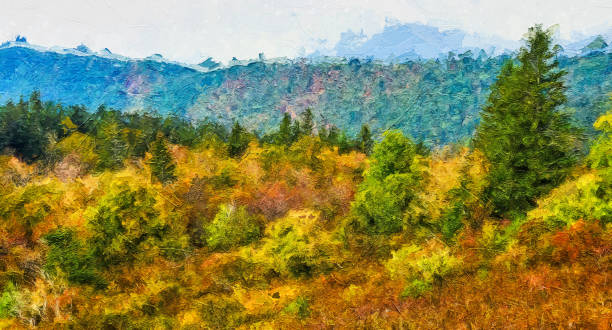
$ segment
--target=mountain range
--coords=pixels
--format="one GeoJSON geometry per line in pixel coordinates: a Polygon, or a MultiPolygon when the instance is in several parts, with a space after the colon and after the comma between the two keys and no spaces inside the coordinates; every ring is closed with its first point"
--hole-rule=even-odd
{"type": "MultiPolygon", "coordinates": [[[[22,37],[0,46],[0,102],[17,99],[39,89],[43,99],[68,104],[82,104],[93,110],[102,104],[125,111],[154,111],[163,114],[175,114],[195,119],[207,118],[228,125],[237,120],[252,130],[264,132],[276,127],[285,111],[296,117],[307,108],[311,108],[318,125],[336,125],[354,134],[367,122],[376,132],[395,127],[432,146],[459,141],[471,135],[479,119],[479,111],[503,62],[510,58],[519,43],[483,38],[457,30],[441,31],[437,28],[415,24],[388,26],[382,33],[368,37],[361,33],[345,32],[333,51],[296,59],[265,59],[262,53],[258,59],[243,61],[235,59],[226,65],[209,58],[199,64],[187,64],[168,61],[158,54],[142,59],[135,59],[114,54],[107,49],[95,53],[84,45],[73,48],[47,48],[31,45],[22,37]]],[[[612,52],[608,43],[612,36],[605,34],[569,43],[562,43],[563,51],[559,58],[560,66],[567,71],[568,111],[572,112],[577,124],[589,129],[594,119],[608,108],[608,95],[612,90],[612,52]]]]}

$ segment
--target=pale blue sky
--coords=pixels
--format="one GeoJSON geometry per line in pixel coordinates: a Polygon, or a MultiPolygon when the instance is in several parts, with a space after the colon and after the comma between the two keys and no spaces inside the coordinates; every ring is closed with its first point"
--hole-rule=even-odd
{"type": "Polygon", "coordinates": [[[142,0],[1,0],[0,5],[0,39],[8,40],[19,34],[25,35],[31,43],[46,46],[60,46],[73,47],[83,42],[93,50],[108,48],[115,53],[133,57],[145,57],[158,52],[168,59],[195,64],[209,55],[224,62],[234,56],[241,59],[256,58],[259,52],[264,52],[267,57],[292,57],[309,54],[318,49],[331,49],[339,39],[340,33],[350,29],[370,35],[381,31],[386,24],[416,22],[434,25],[444,29],[457,28],[470,32],[518,40],[530,25],[540,21],[546,25],[558,24],[561,38],[569,39],[601,32],[610,29],[609,19],[612,15],[612,0],[425,0],[307,0],[297,1],[275,0],[248,1],[142,0]]]}

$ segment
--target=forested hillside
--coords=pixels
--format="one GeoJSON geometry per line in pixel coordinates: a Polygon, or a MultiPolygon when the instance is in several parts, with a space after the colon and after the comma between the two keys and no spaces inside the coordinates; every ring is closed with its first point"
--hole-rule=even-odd
{"type": "MultiPolygon", "coordinates": [[[[524,47],[506,62],[466,60],[456,64],[455,79],[478,76],[467,64],[486,63],[500,68],[495,80],[480,92],[486,99],[472,104],[481,119],[468,143],[431,148],[394,128],[377,136],[367,124],[355,130],[325,126],[314,107],[294,116],[287,110],[267,134],[257,134],[237,120],[229,127],[211,120],[192,122],[182,117],[141,112],[129,113],[102,107],[94,109],[42,101],[39,93],[0,106],[0,328],[175,329],[277,329],[300,328],[380,329],[445,328],[611,328],[612,318],[612,109],[592,120],[594,113],[567,113],[567,105],[584,103],[596,88],[605,93],[605,82],[584,78],[581,97],[568,93],[566,76],[581,77],[596,71],[609,55],[598,53],[579,59],[559,59],[550,31],[531,27],[524,47]],[[591,132],[579,128],[589,122],[591,132]]],[[[357,78],[365,70],[400,70],[418,84],[424,66],[440,66],[436,63],[393,66],[355,63],[339,68],[338,83],[345,73],[357,78]]],[[[434,117],[411,119],[429,126],[434,117]]],[[[310,77],[307,65],[300,72],[310,77]]]]}
{"type": "MultiPolygon", "coordinates": [[[[73,50],[67,53],[45,52],[32,48],[23,42],[10,44],[0,49],[0,101],[16,100],[38,89],[43,99],[70,105],[83,105],[92,111],[102,104],[123,111],[144,111],[178,115],[197,120],[206,118],[229,127],[235,121],[262,134],[268,133],[278,125],[285,111],[296,117],[308,108],[312,109],[317,125],[334,125],[356,135],[362,124],[368,124],[377,136],[386,129],[400,129],[406,134],[431,146],[464,140],[471,136],[479,120],[479,111],[486,99],[489,88],[509,55],[490,57],[483,53],[450,54],[443,60],[417,60],[394,64],[355,59],[303,60],[279,62],[263,61],[217,69],[207,72],[155,59],[135,60],[99,56],[73,50]]],[[[602,43],[591,45],[582,55],[571,57],[559,55],[560,67],[568,71],[566,78],[568,101],[565,105],[579,125],[592,133],[591,123],[607,109],[607,93],[611,93],[612,55],[602,43]]]]}

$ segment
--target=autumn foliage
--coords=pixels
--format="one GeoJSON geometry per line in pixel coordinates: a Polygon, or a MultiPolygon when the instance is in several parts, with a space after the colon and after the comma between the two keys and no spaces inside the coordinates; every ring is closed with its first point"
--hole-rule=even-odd
{"type": "MultiPolygon", "coordinates": [[[[373,141],[367,126],[357,138],[338,137],[338,132],[318,125],[308,113],[294,121],[286,114],[278,132],[261,138],[236,123],[230,133],[211,123],[190,124],[146,115],[124,115],[100,108],[91,128],[79,128],[68,116],[59,122],[57,140],[41,142],[38,135],[27,150],[6,150],[0,157],[0,328],[211,329],[251,329],[332,328],[346,329],[479,328],[610,328],[612,320],[612,150],[612,114],[602,116],[594,126],[602,133],[591,145],[588,153],[549,182],[535,194],[524,194],[526,185],[517,186],[522,203],[500,211],[501,180],[503,161],[495,165],[483,150],[454,145],[430,150],[398,131],[389,130],[373,141]]],[[[532,174],[513,169],[522,180],[532,174]]]]}

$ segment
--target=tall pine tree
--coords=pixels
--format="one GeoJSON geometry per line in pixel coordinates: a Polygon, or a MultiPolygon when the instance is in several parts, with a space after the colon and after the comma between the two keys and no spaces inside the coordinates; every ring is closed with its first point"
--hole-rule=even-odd
{"type": "Polygon", "coordinates": [[[365,153],[366,155],[370,155],[370,152],[371,154],[374,143],[369,126],[364,124],[361,129],[359,136],[358,146],[361,152],[365,153]]]}
{"type": "Polygon", "coordinates": [[[151,147],[151,152],[152,156],[149,162],[152,178],[156,179],[163,184],[170,183],[176,180],[175,170],[176,166],[167,146],[164,136],[160,133],[158,133],[151,147]]]}
{"type": "Polygon", "coordinates": [[[564,71],[558,69],[556,57],[559,47],[552,45],[552,34],[550,30],[543,30],[540,24],[529,29],[525,47],[521,48],[516,61],[508,61],[504,66],[496,82],[492,87],[488,101],[483,110],[481,122],[476,132],[475,147],[483,151],[490,163],[488,178],[489,183],[484,196],[492,205],[496,214],[500,216],[510,216],[517,215],[534,206],[536,198],[548,192],[565,178],[578,155],[579,136],[576,130],[571,124],[568,116],[558,110],[567,101],[564,92],[566,88],[563,81],[564,71]]]}
{"type": "Polygon", "coordinates": [[[248,133],[238,122],[234,122],[229,138],[228,145],[228,152],[230,157],[237,158],[241,157],[248,148],[248,145],[250,141],[250,137],[248,133]]]}
{"type": "Polygon", "coordinates": [[[289,146],[293,141],[292,142],[291,120],[289,113],[285,112],[281,121],[278,134],[276,138],[276,143],[280,145],[282,145],[289,146]]]}
{"type": "Polygon", "coordinates": [[[302,119],[301,130],[303,134],[308,136],[312,134],[313,133],[314,125],[314,121],[312,112],[310,108],[307,108],[302,114],[302,119]]]}

